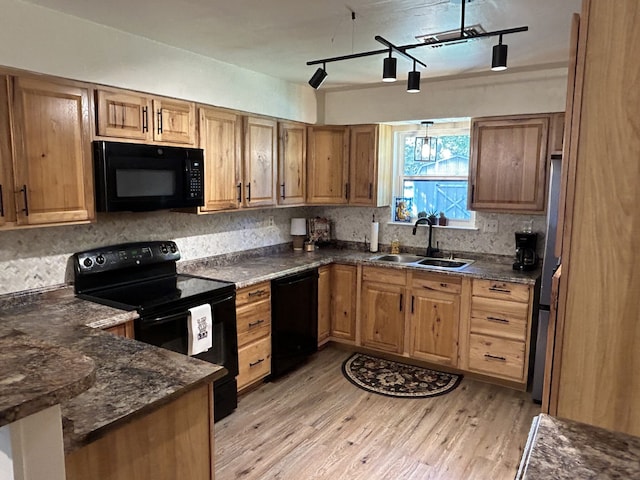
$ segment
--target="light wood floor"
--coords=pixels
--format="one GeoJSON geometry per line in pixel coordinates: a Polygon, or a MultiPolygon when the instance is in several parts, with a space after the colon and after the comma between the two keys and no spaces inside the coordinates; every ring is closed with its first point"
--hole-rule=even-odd
{"type": "Polygon", "coordinates": [[[314,356],[305,366],[240,398],[237,411],[215,424],[216,480],[243,479],[249,480],[278,479],[304,480],[311,479],[349,480],[461,479],[501,480],[514,478],[533,416],[539,414],[539,407],[532,403],[529,395],[465,378],[455,391],[442,396],[424,399],[399,399],[369,393],[354,386],[343,377],[340,365],[351,353],[329,346],[314,356]]]}

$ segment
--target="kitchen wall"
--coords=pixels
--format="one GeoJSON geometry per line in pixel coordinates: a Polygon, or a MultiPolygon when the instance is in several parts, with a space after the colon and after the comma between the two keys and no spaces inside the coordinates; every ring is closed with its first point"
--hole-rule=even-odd
{"type": "MultiPolygon", "coordinates": [[[[432,242],[434,247],[438,241],[441,250],[445,251],[486,253],[500,255],[513,255],[515,251],[514,244],[514,232],[525,228],[532,221],[532,231],[538,233],[538,253],[542,255],[544,244],[544,236],[546,228],[546,216],[540,215],[500,214],[476,212],[476,229],[464,229],[449,227],[434,227],[432,242]],[[486,220],[498,220],[498,233],[489,233],[482,230],[486,220]]],[[[380,223],[379,232],[379,243],[387,246],[395,239],[399,240],[401,247],[410,247],[427,248],[428,228],[419,226],[415,237],[412,233],[412,224],[400,225],[396,223],[389,223],[390,216],[390,208],[345,207],[317,208],[311,209],[311,214],[325,216],[332,220],[333,235],[339,240],[355,242],[364,242],[365,236],[370,239],[370,226],[373,213],[380,223]]]]}
{"type": "Polygon", "coordinates": [[[188,260],[290,242],[290,217],[295,216],[308,216],[308,208],[287,208],[244,211],[199,216],[165,211],[144,213],[99,214],[96,224],[40,228],[0,232],[0,294],[61,284],[73,279],[69,261],[72,253],[101,246],[134,241],[170,239],[176,241],[181,251],[183,260],[188,260]],[[274,217],[274,226],[268,226],[269,217],[274,217]]]}
{"type": "Polygon", "coordinates": [[[74,79],[149,92],[286,119],[316,123],[316,105],[315,92],[307,85],[294,84],[114,29],[17,0],[0,0],[0,65],[7,66],[74,79]]]}

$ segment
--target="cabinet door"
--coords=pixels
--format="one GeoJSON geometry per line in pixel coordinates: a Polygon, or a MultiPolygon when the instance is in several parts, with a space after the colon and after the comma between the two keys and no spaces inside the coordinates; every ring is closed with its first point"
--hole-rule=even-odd
{"type": "Polygon", "coordinates": [[[395,353],[403,353],[405,305],[404,287],[379,283],[363,282],[362,289],[362,344],[367,347],[395,353]]]}
{"type": "Polygon", "coordinates": [[[348,128],[340,126],[324,126],[320,127],[308,127],[307,181],[307,203],[314,204],[346,204],[348,196],[348,165],[349,141],[348,128]]]}
{"type": "Polygon", "coordinates": [[[241,200],[239,190],[241,162],[241,117],[235,114],[211,108],[200,108],[199,115],[200,139],[200,147],[204,149],[205,167],[205,205],[199,209],[205,212],[239,208],[241,200]]]}
{"type": "Polygon", "coordinates": [[[97,135],[102,136],[150,141],[153,137],[151,133],[152,125],[152,107],[150,97],[132,92],[98,90],[96,94],[97,104],[97,135]]]}
{"type": "Polygon", "coordinates": [[[349,180],[349,204],[358,205],[375,205],[377,196],[377,154],[378,134],[377,125],[362,125],[350,127],[350,150],[349,163],[350,167],[349,180]]]}
{"type": "Polygon", "coordinates": [[[469,191],[469,209],[474,210],[543,213],[545,209],[547,143],[549,116],[515,117],[473,119],[471,131],[471,157],[469,191]]]}
{"type": "Polygon", "coordinates": [[[153,99],[154,115],[154,126],[153,137],[155,141],[167,142],[194,145],[196,140],[195,125],[195,104],[176,100],[166,99],[153,99]]]}
{"type": "Polygon", "coordinates": [[[331,266],[324,266],[319,268],[318,289],[318,344],[324,343],[329,338],[331,329],[331,266]]]}
{"type": "Polygon", "coordinates": [[[357,271],[355,266],[334,264],[332,267],[331,286],[331,303],[332,307],[331,320],[331,336],[338,339],[347,340],[353,342],[355,341],[356,320],[356,285],[357,271]]]}
{"type": "Polygon", "coordinates": [[[15,213],[13,176],[12,161],[11,138],[9,116],[9,97],[8,92],[9,84],[9,80],[7,76],[0,75],[0,227],[4,226],[7,222],[11,222],[15,221],[15,213]]]}
{"type": "Polygon", "coordinates": [[[458,332],[460,301],[458,296],[431,293],[413,290],[411,300],[411,318],[410,322],[411,333],[409,351],[410,357],[452,366],[457,366],[458,332]]]}
{"type": "Polygon", "coordinates": [[[277,122],[273,120],[253,117],[246,117],[244,132],[245,136],[244,177],[245,206],[265,206],[276,205],[276,177],[275,173],[277,145],[277,122]]]}
{"type": "Polygon", "coordinates": [[[287,122],[278,123],[280,147],[278,153],[278,204],[285,205],[289,205],[304,204],[306,196],[306,126],[303,124],[287,122]]]}
{"type": "Polygon", "coordinates": [[[94,218],[93,177],[90,143],[88,92],[86,88],[76,86],[45,82],[39,79],[25,78],[15,78],[15,144],[16,190],[18,194],[18,224],[46,224],[85,221],[94,218]]]}

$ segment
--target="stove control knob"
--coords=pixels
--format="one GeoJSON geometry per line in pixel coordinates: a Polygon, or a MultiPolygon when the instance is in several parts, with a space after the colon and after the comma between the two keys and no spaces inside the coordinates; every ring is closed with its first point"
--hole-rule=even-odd
{"type": "Polygon", "coordinates": [[[105,262],[105,257],[101,254],[99,254],[96,258],[95,260],[98,265],[103,265],[105,262]]]}
{"type": "Polygon", "coordinates": [[[83,262],[84,266],[88,268],[92,266],[93,264],[93,260],[92,262],[91,258],[85,258],[83,262]]]}
{"type": "Polygon", "coordinates": [[[161,247],[161,251],[163,254],[167,254],[168,252],[167,246],[164,244],[162,244],[161,247]]]}
{"type": "Polygon", "coordinates": [[[176,253],[177,249],[176,245],[172,243],[170,246],[170,249],[172,253],[176,253]]]}

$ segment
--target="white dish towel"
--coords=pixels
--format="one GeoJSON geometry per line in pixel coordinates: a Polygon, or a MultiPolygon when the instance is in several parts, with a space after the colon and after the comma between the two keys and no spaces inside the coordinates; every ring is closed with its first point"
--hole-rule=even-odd
{"type": "Polygon", "coordinates": [[[189,309],[189,317],[187,321],[188,325],[188,355],[190,356],[205,352],[212,347],[212,317],[211,306],[207,303],[189,309]]]}

